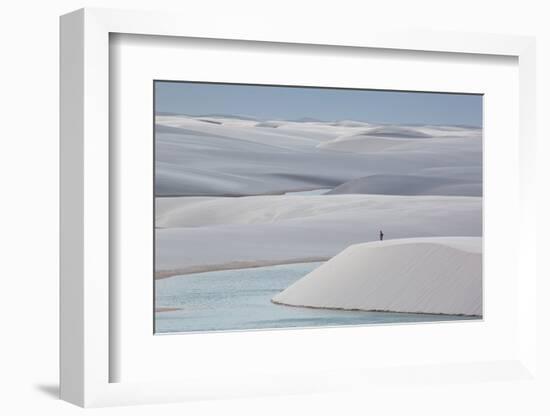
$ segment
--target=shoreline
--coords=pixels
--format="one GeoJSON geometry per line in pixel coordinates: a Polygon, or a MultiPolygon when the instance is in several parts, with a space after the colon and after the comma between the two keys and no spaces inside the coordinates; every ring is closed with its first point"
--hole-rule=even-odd
{"type": "Polygon", "coordinates": [[[283,306],[298,308],[316,309],[325,310],[349,311],[352,312],[378,312],[382,313],[405,314],[415,314],[441,316],[448,316],[470,318],[473,320],[478,319],[483,320],[483,315],[456,314],[452,314],[431,312],[419,312],[399,311],[379,309],[365,309],[355,308],[333,307],[310,306],[306,305],[297,305],[285,303],[271,299],[271,303],[278,305],[283,306]]]}
{"type": "Polygon", "coordinates": [[[182,308],[176,307],[156,307],[155,309],[155,313],[170,312],[181,310],[182,310],[182,308]]]}
{"type": "Polygon", "coordinates": [[[210,265],[201,265],[191,266],[179,269],[155,271],[154,275],[154,279],[157,280],[183,275],[196,274],[208,272],[256,268],[281,265],[305,263],[322,262],[330,260],[331,256],[308,257],[282,260],[266,260],[244,261],[236,261],[227,263],[210,265]]]}

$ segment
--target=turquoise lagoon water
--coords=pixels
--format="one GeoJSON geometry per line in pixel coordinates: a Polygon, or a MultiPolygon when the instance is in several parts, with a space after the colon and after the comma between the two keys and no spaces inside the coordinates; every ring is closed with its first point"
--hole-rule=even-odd
{"type": "Polygon", "coordinates": [[[264,267],[199,273],[162,279],[155,282],[156,308],[178,308],[177,310],[155,313],[155,333],[238,330],[302,327],[378,324],[464,320],[469,318],[457,316],[330,310],[294,307],[274,304],[270,301],[272,297],[323,263],[298,263],[264,267]]]}

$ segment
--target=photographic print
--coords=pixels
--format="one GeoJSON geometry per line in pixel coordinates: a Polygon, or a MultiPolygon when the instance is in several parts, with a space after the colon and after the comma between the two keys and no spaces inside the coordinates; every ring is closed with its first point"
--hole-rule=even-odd
{"type": "Polygon", "coordinates": [[[155,333],[270,329],[482,319],[482,94],[470,94],[168,81],[154,81],[154,222],[155,244],[154,251],[155,333]]]}

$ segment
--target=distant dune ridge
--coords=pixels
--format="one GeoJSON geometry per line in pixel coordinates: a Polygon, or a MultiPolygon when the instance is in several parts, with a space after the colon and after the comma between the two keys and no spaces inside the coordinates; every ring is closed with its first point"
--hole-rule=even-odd
{"type": "MultiPolygon", "coordinates": [[[[229,115],[188,116],[180,115],[156,115],[156,157],[155,192],[157,196],[233,196],[274,194],[318,188],[331,188],[359,178],[375,175],[426,175],[429,169],[448,169],[437,175],[443,180],[449,181],[462,178],[462,169],[471,170],[481,167],[481,130],[477,128],[452,126],[416,126],[386,125],[347,120],[326,122],[306,118],[299,121],[273,120],[261,120],[229,115]]],[[[454,194],[465,191],[467,195],[479,195],[481,175],[476,175],[468,184],[442,194],[454,194]]],[[[387,189],[380,180],[377,185],[378,193],[392,194],[394,188],[389,182],[387,189]]]]}
{"type": "Polygon", "coordinates": [[[273,302],[286,305],[319,308],[332,308],[350,310],[381,311],[482,316],[482,263],[481,259],[482,241],[481,237],[438,237],[401,239],[352,245],[274,297],[273,302]]]}

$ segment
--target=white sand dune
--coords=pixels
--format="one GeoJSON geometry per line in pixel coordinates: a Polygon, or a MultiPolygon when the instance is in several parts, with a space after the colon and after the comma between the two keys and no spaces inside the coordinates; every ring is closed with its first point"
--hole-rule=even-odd
{"type": "Polygon", "coordinates": [[[156,236],[156,273],[163,276],[226,268],[231,264],[253,266],[329,259],[350,245],[378,239],[378,231],[382,228],[388,238],[403,238],[425,236],[444,236],[448,235],[481,236],[481,197],[417,196],[357,195],[328,195],[310,196],[290,195],[285,196],[226,197],[198,197],[156,198],[156,205],[156,236]]]}
{"type": "Polygon", "coordinates": [[[445,167],[431,167],[419,170],[420,175],[428,176],[445,177],[459,179],[471,182],[477,182],[481,183],[482,173],[482,168],[481,164],[476,166],[445,167]]]}
{"type": "MultiPolygon", "coordinates": [[[[406,230],[409,221],[417,221],[419,228],[429,226],[422,222],[430,220],[443,231],[449,227],[438,222],[438,217],[448,221],[449,216],[459,224],[463,218],[469,222],[474,217],[480,215],[481,199],[476,197],[367,195],[352,194],[350,195],[265,195],[246,197],[174,197],[156,198],[156,226],[160,228],[201,227],[210,227],[218,225],[241,225],[285,223],[298,221],[302,224],[313,222],[331,222],[350,223],[375,222],[379,225],[388,227],[393,218],[400,221],[399,225],[406,230]]],[[[471,222],[474,227],[468,227],[468,231],[473,231],[477,234],[479,222],[471,222]]]]}
{"type": "MultiPolygon", "coordinates": [[[[237,196],[281,193],[317,188],[331,188],[361,177],[378,174],[423,175],[426,169],[451,168],[444,176],[454,178],[461,174],[461,168],[481,167],[481,130],[474,128],[427,126],[402,126],[380,125],[351,121],[328,122],[312,121],[257,120],[227,116],[191,116],[159,115],[156,119],[155,149],[156,153],[155,191],[157,196],[237,196]]],[[[481,182],[481,175],[472,179],[481,182]]]]}
{"type": "Polygon", "coordinates": [[[372,175],[365,177],[352,180],[336,187],[327,193],[327,195],[336,194],[379,194],[402,195],[454,195],[481,196],[482,192],[482,185],[479,181],[440,176],[428,175],[401,175],[384,174],[380,175],[372,175]]]}
{"type": "Polygon", "coordinates": [[[330,150],[344,152],[355,152],[362,153],[406,151],[423,152],[429,152],[446,150],[452,152],[479,152],[481,143],[478,135],[473,134],[470,136],[431,136],[425,135],[411,136],[400,135],[397,133],[392,137],[388,131],[387,135],[373,135],[369,133],[362,133],[342,136],[330,141],[324,142],[317,145],[318,149],[330,150]]]}
{"type": "Polygon", "coordinates": [[[274,297],[273,302],[287,305],[320,308],[332,308],[353,310],[468,315],[482,316],[482,262],[481,258],[482,242],[481,237],[441,237],[439,238],[416,238],[367,243],[350,246],[339,254],[274,297]]]}

